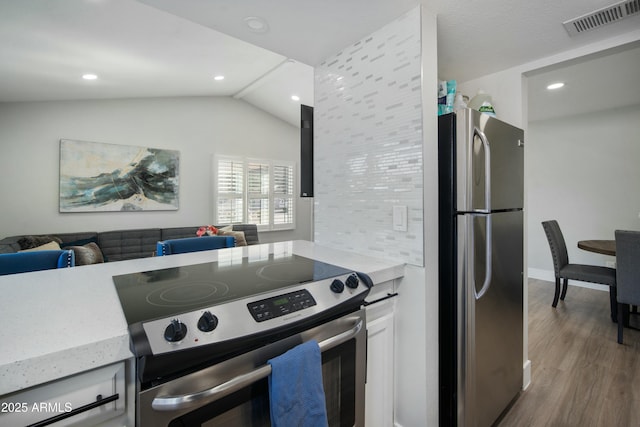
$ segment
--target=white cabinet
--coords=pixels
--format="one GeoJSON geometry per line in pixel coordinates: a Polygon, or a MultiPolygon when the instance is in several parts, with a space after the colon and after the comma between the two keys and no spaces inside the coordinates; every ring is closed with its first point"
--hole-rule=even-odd
{"type": "Polygon", "coordinates": [[[367,306],[367,331],[368,335],[367,362],[367,372],[365,421],[366,427],[388,427],[393,426],[394,420],[393,410],[394,398],[394,314],[395,297],[367,306]]]}
{"type": "Polygon", "coordinates": [[[39,423],[43,425],[68,426],[121,426],[134,424],[134,395],[126,383],[131,383],[132,361],[123,361],[38,386],[0,397],[0,425],[5,426],[29,425],[39,423]]]}

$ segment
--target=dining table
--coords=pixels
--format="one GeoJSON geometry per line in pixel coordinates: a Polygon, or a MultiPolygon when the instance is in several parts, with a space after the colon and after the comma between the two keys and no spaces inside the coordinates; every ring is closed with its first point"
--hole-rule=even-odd
{"type": "Polygon", "coordinates": [[[578,248],[588,251],[601,254],[612,256],[616,256],[616,247],[615,240],[582,240],[577,243],[578,248]]]}

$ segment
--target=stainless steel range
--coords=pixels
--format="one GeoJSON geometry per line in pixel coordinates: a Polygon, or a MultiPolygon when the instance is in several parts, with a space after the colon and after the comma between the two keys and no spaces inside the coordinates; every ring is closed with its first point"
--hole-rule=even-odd
{"type": "Polygon", "coordinates": [[[270,369],[266,361],[307,340],[318,340],[322,352],[324,385],[330,426],[364,426],[364,381],[366,366],[366,328],[362,305],[373,283],[367,275],[292,254],[280,256],[270,254],[262,259],[239,258],[117,276],[113,278],[130,331],[137,372],[137,423],[141,426],[215,425],[236,426],[270,426],[267,381],[270,369]]]}

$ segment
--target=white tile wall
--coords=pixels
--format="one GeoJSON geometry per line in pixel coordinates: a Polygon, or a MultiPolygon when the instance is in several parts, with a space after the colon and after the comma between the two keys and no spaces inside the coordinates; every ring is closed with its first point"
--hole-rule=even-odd
{"type": "Polygon", "coordinates": [[[423,266],[423,205],[420,10],[416,8],[388,25],[324,61],[315,70],[314,148],[315,204],[314,241],[323,245],[401,261],[423,266]],[[394,205],[408,206],[408,232],[393,231],[392,214],[394,205]]]}

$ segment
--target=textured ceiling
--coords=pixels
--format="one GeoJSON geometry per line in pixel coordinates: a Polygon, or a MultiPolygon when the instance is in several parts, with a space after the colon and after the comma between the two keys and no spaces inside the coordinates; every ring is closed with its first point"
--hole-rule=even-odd
{"type": "Polygon", "coordinates": [[[607,110],[640,104],[640,86],[637,82],[640,71],[640,41],[627,46],[612,49],[604,54],[595,54],[542,69],[528,75],[528,120],[534,121],[607,110]],[[565,86],[560,89],[552,91],[546,89],[547,85],[556,82],[564,82],[565,86]]]}
{"type": "Polygon", "coordinates": [[[562,22],[612,4],[612,0],[539,0],[526,2],[509,0],[321,0],[274,0],[270,1],[236,0],[232,3],[221,0],[139,0],[145,3],[249,42],[310,65],[316,65],[327,57],[376,30],[397,17],[420,4],[438,16],[438,54],[439,74],[441,78],[464,81],[622,34],[640,28],[640,15],[572,38],[563,27],[562,22]],[[252,33],[242,19],[250,16],[256,16],[264,19],[269,25],[267,33],[252,33]]]}
{"type": "Polygon", "coordinates": [[[376,30],[420,3],[438,16],[438,65],[440,78],[463,81],[640,29],[640,16],[571,38],[562,25],[563,21],[611,4],[610,0],[539,0],[532,2],[505,0],[314,0],[140,0],[1,0],[0,5],[0,102],[41,100],[171,96],[232,96],[246,101],[297,126],[300,103],[313,105],[313,65],[376,30]],[[249,16],[258,16],[268,23],[268,32],[252,33],[243,20],[249,16]],[[79,76],[87,72],[95,72],[101,78],[93,82],[80,81],[79,76]],[[214,82],[211,77],[219,72],[227,76],[223,82],[214,82]],[[302,98],[298,103],[290,99],[294,93],[302,98]]]}
{"type": "Polygon", "coordinates": [[[17,1],[3,1],[0,6],[0,100],[5,101],[158,96],[193,95],[232,95],[254,80],[257,73],[266,72],[287,58],[251,44],[153,9],[134,1],[109,1],[59,0],[44,2],[40,0],[21,0],[17,1]],[[93,84],[78,85],[80,75],[90,72],[98,74],[101,78],[93,84]],[[227,79],[221,84],[215,84],[213,74],[227,74],[227,79]]]}
{"type": "Polygon", "coordinates": [[[299,102],[313,104],[313,69],[308,65],[288,60],[282,55],[132,0],[106,1],[102,0],[0,1],[0,102],[96,99],[181,96],[232,96],[249,101],[295,126],[299,124],[299,102]],[[80,76],[86,73],[96,73],[100,78],[94,81],[83,81],[80,76]],[[220,73],[226,77],[222,82],[212,78],[220,73]],[[290,96],[297,93],[301,100],[293,103],[290,96]],[[262,76],[268,76],[269,84],[263,84],[262,76]],[[270,99],[273,106],[265,105],[264,99],[270,99]]]}
{"type": "Polygon", "coordinates": [[[438,50],[439,76],[444,79],[454,79],[465,81],[586,45],[640,29],[640,15],[584,33],[576,37],[570,37],[562,24],[566,20],[577,17],[612,4],[616,0],[547,0],[525,1],[497,0],[436,0],[434,6],[438,13],[438,50]]]}

